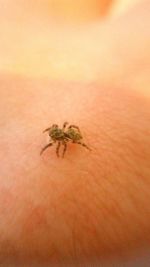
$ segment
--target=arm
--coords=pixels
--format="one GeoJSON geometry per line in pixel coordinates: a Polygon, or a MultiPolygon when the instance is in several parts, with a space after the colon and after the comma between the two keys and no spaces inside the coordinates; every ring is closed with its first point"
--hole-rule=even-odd
{"type": "MultiPolygon", "coordinates": [[[[122,258],[130,252],[138,254],[138,248],[148,248],[150,226],[149,209],[150,189],[149,178],[150,174],[149,163],[150,159],[149,148],[149,118],[149,75],[147,68],[149,61],[149,26],[148,2],[144,1],[138,8],[117,19],[109,19],[87,27],[83,26],[73,36],[71,27],[66,29],[59,24],[54,26],[51,20],[44,20],[44,24],[37,32],[36,23],[43,22],[43,16],[37,18],[33,13],[24,11],[27,16],[20,17],[21,13],[13,2],[13,7],[17,8],[17,17],[12,8],[6,14],[2,10],[1,37],[0,47],[2,70],[6,73],[13,71],[15,75],[5,74],[0,76],[0,142],[1,146],[0,155],[0,260],[4,266],[21,265],[25,264],[30,266],[48,264],[56,262],[60,265],[72,262],[91,262],[109,259],[113,260],[116,256],[122,258]],[[57,159],[53,146],[40,157],[40,151],[47,141],[41,132],[53,122],[62,125],[65,120],[80,126],[87,145],[92,148],[92,152],[88,152],[81,147],[70,145],[64,159],[57,159]],[[63,31],[64,37],[59,43],[55,33],[60,36],[63,31]],[[24,30],[18,41],[18,27],[24,30]],[[54,33],[48,35],[51,24],[54,33]],[[12,23],[12,13],[16,20],[12,23]],[[21,78],[18,73],[22,74],[21,78]]],[[[29,0],[27,7],[32,7],[29,0]]],[[[23,5],[18,7],[25,9],[23,5]]]]}

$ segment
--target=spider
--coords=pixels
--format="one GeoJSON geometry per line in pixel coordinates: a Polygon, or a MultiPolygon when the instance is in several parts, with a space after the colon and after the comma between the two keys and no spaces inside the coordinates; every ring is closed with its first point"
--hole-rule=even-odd
{"type": "Polygon", "coordinates": [[[63,145],[64,147],[62,155],[62,157],[64,157],[67,147],[67,143],[70,141],[72,141],[72,143],[81,145],[88,149],[89,150],[91,150],[86,144],[81,141],[82,137],[79,127],[75,125],[71,125],[66,128],[68,122],[66,122],[62,125],[64,126],[61,128],[56,124],[54,124],[50,127],[44,130],[43,133],[48,132],[48,133],[50,137],[50,141],[47,145],[43,147],[40,153],[40,155],[49,147],[53,145],[53,144],[57,142],[56,153],[59,158],[59,154],[60,146],[63,145]]]}

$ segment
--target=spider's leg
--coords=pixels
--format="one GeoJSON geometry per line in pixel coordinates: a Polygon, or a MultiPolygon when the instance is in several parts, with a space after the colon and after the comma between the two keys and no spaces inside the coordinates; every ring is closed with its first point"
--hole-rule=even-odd
{"type": "Polygon", "coordinates": [[[74,128],[77,129],[81,134],[81,132],[79,127],[75,125],[71,125],[67,128],[74,128]]]}
{"type": "Polygon", "coordinates": [[[65,130],[66,126],[67,126],[68,122],[64,122],[63,126],[63,130],[65,130]]]}
{"type": "Polygon", "coordinates": [[[84,147],[91,151],[91,150],[86,144],[79,141],[74,141],[73,143],[82,145],[84,147]]]}
{"type": "Polygon", "coordinates": [[[44,147],[42,149],[40,153],[41,156],[43,152],[49,147],[53,145],[53,143],[50,143],[48,144],[44,147]]]}
{"type": "Polygon", "coordinates": [[[56,148],[56,152],[58,158],[59,156],[59,151],[61,143],[62,142],[58,142],[58,144],[56,148]]]}
{"type": "Polygon", "coordinates": [[[43,132],[44,134],[47,130],[48,131],[52,128],[50,127],[48,128],[46,128],[43,132]]]}
{"type": "Polygon", "coordinates": [[[52,127],[58,127],[58,125],[57,124],[53,124],[51,127],[47,128],[43,131],[43,133],[50,130],[52,127]]]}
{"type": "Polygon", "coordinates": [[[53,124],[51,128],[54,127],[58,127],[58,125],[57,124],[53,124]]]}
{"type": "Polygon", "coordinates": [[[64,146],[62,157],[64,157],[67,147],[67,144],[64,140],[62,143],[64,146]]]}

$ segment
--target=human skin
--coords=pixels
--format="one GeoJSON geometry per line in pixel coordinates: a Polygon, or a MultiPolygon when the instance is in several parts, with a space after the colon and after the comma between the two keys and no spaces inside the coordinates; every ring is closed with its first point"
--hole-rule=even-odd
{"type": "MultiPolygon", "coordinates": [[[[14,64],[15,73],[2,73],[0,79],[0,121],[1,125],[0,178],[0,259],[4,266],[22,264],[33,266],[51,264],[75,266],[79,263],[91,263],[108,259],[112,261],[116,257],[124,258],[144,247],[146,249],[150,240],[150,213],[149,209],[150,189],[150,141],[149,136],[150,132],[149,91],[149,79],[147,69],[150,57],[148,49],[148,42],[144,41],[149,29],[143,33],[143,24],[139,24],[142,33],[132,38],[132,31],[123,39],[114,39],[111,34],[113,26],[120,34],[127,26],[122,17],[119,22],[113,20],[102,29],[96,24],[88,34],[84,26],[79,33],[81,49],[87,42],[88,52],[83,58],[81,53],[70,52],[71,60],[65,58],[68,67],[54,68],[54,61],[51,66],[52,70],[50,78],[44,78],[44,74],[37,71],[39,64],[36,68],[33,58],[33,51],[31,47],[31,57],[32,73],[26,69],[18,70],[18,63],[14,64]],[[82,147],[72,144],[68,144],[68,148],[64,159],[58,159],[55,152],[56,146],[51,147],[40,157],[40,151],[47,141],[47,137],[41,132],[52,123],[57,123],[61,126],[66,119],[70,123],[77,124],[83,133],[85,143],[91,147],[91,153],[82,147]],[[91,36],[96,35],[100,30],[101,48],[99,53],[97,42],[91,44],[91,36]],[[128,41],[127,55],[122,53],[122,44],[128,41]],[[78,63],[74,75],[69,71],[74,61],[78,63]],[[119,68],[114,68],[115,63],[116,57],[119,68]],[[88,61],[90,68],[86,68],[88,61]],[[85,64],[81,61],[86,58],[85,64]],[[141,39],[140,44],[136,41],[141,39]],[[108,63],[108,52],[110,63],[108,63]]],[[[136,16],[140,10],[140,18],[146,14],[145,8],[138,8],[131,14],[127,14],[131,29],[137,23],[136,16]]],[[[66,41],[70,34],[70,29],[65,29],[65,39],[62,45],[62,51],[66,52],[66,41]]],[[[55,63],[61,59],[57,55],[59,48],[55,38],[51,40],[55,45],[55,63]]],[[[43,67],[47,77],[49,65],[43,67]]],[[[24,35],[28,38],[26,31],[24,35]]]]}

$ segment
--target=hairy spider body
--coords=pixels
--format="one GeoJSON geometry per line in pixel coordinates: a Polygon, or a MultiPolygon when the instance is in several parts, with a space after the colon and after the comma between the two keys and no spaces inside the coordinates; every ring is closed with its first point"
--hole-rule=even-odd
{"type": "Polygon", "coordinates": [[[75,128],[67,128],[69,129],[65,132],[65,136],[71,140],[75,142],[76,141],[78,141],[82,139],[82,136],[80,132],[75,130],[73,129],[75,128]]]}
{"type": "Polygon", "coordinates": [[[66,127],[68,123],[66,121],[60,129],[57,124],[54,124],[50,127],[44,130],[43,132],[48,132],[48,133],[50,137],[50,142],[44,147],[42,149],[40,154],[42,154],[47,148],[51,146],[55,143],[57,142],[56,153],[59,158],[59,150],[61,145],[65,146],[64,147],[62,156],[63,158],[67,148],[67,144],[70,140],[73,143],[79,144],[85,147],[89,150],[91,149],[88,146],[81,141],[82,137],[79,127],[75,125],[70,125],[66,130],[66,127]]]}
{"type": "Polygon", "coordinates": [[[52,140],[56,141],[60,140],[64,140],[65,136],[65,134],[61,128],[60,130],[57,126],[56,128],[52,127],[52,128],[49,132],[49,136],[50,136],[52,140]]]}

